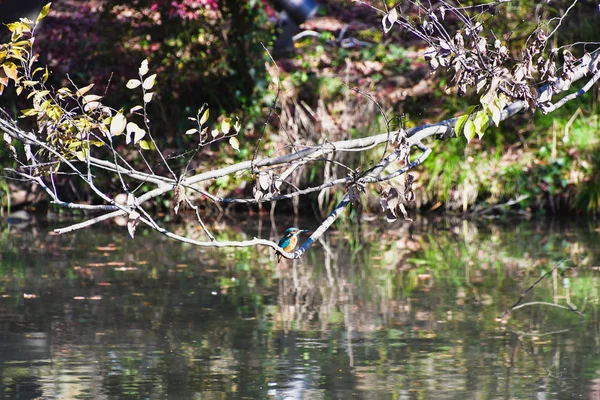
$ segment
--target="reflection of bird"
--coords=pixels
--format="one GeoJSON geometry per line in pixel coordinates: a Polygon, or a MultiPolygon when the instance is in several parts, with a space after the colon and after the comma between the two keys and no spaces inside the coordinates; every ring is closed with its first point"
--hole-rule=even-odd
{"type": "MultiPolygon", "coordinates": [[[[301,233],[306,232],[311,232],[307,230],[301,230],[295,227],[291,227],[286,230],[282,239],[278,242],[279,247],[283,248],[287,252],[293,251],[297,244],[298,240],[297,236],[301,233]]],[[[278,260],[278,264],[283,256],[277,251],[278,260]]]]}

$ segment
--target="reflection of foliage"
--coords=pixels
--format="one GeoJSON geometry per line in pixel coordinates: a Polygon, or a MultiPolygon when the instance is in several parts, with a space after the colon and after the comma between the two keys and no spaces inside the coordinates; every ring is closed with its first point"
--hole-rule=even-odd
{"type": "MultiPolygon", "coordinates": [[[[558,371],[586,394],[587,374],[598,367],[596,360],[578,357],[596,338],[587,323],[597,311],[598,291],[592,267],[600,260],[594,230],[560,229],[558,225],[523,223],[519,221],[481,225],[445,222],[435,229],[429,221],[417,220],[411,234],[400,233],[403,228],[386,231],[364,230],[326,240],[323,252],[311,252],[312,262],[285,261],[278,267],[263,254],[252,251],[212,250],[201,252],[190,246],[173,244],[156,235],[143,242],[125,240],[121,235],[100,230],[76,237],[48,236],[35,225],[26,231],[3,228],[0,235],[3,295],[0,301],[5,320],[20,314],[29,330],[46,332],[53,339],[47,345],[54,361],[30,367],[5,365],[5,377],[58,376],[67,372],[86,378],[81,387],[114,396],[146,397],[167,394],[190,398],[194,394],[234,393],[253,398],[267,398],[269,389],[283,391],[300,383],[346,399],[348,392],[393,393],[401,386],[427,398],[436,398],[429,388],[417,384],[425,379],[462,398],[487,389],[490,381],[511,374],[507,390],[532,398],[531,379],[558,371]],[[515,301],[521,291],[559,259],[570,258],[576,267],[540,284],[528,300],[572,302],[587,314],[585,328],[542,337],[545,332],[580,326],[580,319],[571,313],[545,307],[528,307],[513,312],[506,327],[516,333],[508,333],[495,321],[500,311],[515,301]],[[81,359],[98,365],[91,370],[81,367],[81,359]],[[39,298],[23,299],[22,293],[36,294],[39,298]],[[562,369],[576,361],[577,370],[562,369]],[[302,373],[307,379],[298,381],[293,375],[302,373]],[[568,344],[570,352],[559,351],[568,344]],[[527,336],[534,329],[539,336],[527,336]]],[[[221,239],[240,239],[256,233],[222,230],[221,239]]],[[[553,388],[558,394],[573,388],[553,388]]]]}

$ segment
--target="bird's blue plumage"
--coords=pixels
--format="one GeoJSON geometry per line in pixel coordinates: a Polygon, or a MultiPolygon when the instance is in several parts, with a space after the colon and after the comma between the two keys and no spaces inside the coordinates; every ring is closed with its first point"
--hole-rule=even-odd
{"type": "MultiPolygon", "coordinates": [[[[279,247],[283,248],[286,252],[290,252],[294,250],[298,241],[297,237],[300,233],[305,232],[310,232],[305,230],[301,230],[297,228],[292,227],[285,230],[284,235],[278,243],[279,247]]],[[[281,259],[281,256],[278,252],[278,263],[281,259]]]]}

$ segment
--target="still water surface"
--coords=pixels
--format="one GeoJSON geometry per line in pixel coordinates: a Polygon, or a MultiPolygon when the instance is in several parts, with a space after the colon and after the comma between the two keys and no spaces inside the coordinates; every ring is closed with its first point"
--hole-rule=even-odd
{"type": "MultiPolygon", "coordinates": [[[[17,228],[0,222],[0,398],[15,399],[242,399],[600,399],[600,334],[598,313],[600,262],[598,225],[591,222],[523,221],[497,222],[435,221],[421,220],[409,225],[372,226],[351,234],[332,233],[302,260],[275,265],[273,253],[265,249],[210,251],[189,247],[143,231],[132,241],[122,227],[106,226],[64,236],[51,235],[43,222],[17,228]],[[562,264],[523,297],[522,303],[545,302],[517,308],[500,321],[496,318],[513,304],[532,283],[563,260],[562,264]],[[583,316],[567,309],[576,308],[583,316]]],[[[221,238],[240,239],[258,236],[274,239],[278,233],[268,229],[221,229],[221,238]]],[[[288,226],[281,224],[279,234],[288,226]]]]}

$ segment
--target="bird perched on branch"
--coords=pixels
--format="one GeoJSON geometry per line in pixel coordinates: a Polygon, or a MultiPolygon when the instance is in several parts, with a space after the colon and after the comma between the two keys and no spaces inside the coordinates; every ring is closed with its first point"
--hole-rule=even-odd
{"type": "MultiPolygon", "coordinates": [[[[298,240],[298,235],[302,233],[307,233],[312,231],[306,230],[301,230],[294,227],[289,227],[285,232],[283,237],[279,241],[278,245],[287,252],[293,251],[297,244],[298,240]]],[[[278,260],[277,262],[279,263],[282,257],[281,253],[277,251],[278,260]]]]}

